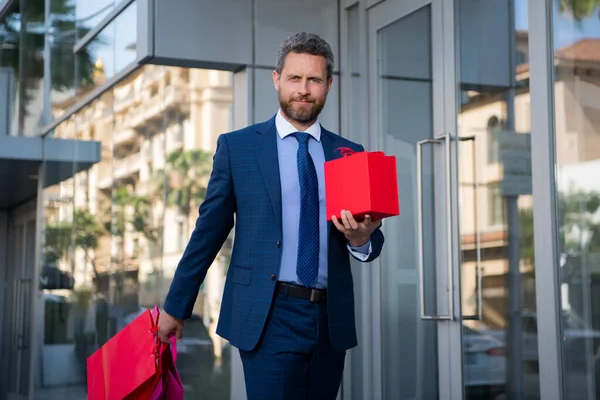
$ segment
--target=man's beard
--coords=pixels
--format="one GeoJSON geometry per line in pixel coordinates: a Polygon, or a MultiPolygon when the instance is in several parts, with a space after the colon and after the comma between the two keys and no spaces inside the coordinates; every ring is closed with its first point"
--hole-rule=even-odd
{"type": "Polygon", "coordinates": [[[287,117],[300,123],[306,124],[313,121],[317,119],[323,108],[325,104],[325,98],[321,101],[316,101],[306,104],[303,108],[293,109],[294,101],[309,100],[307,99],[292,99],[287,101],[283,100],[280,95],[279,99],[280,105],[283,112],[287,117]]]}

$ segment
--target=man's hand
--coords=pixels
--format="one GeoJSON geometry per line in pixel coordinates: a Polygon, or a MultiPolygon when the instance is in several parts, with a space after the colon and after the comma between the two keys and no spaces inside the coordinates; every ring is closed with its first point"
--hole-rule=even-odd
{"type": "Polygon", "coordinates": [[[158,333],[161,340],[165,343],[169,343],[169,336],[173,333],[178,341],[182,338],[182,333],[184,325],[184,322],[181,320],[173,317],[164,311],[160,313],[158,324],[158,333]]]}
{"type": "Polygon", "coordinates": [[[343,210],[341,212],[341,222],[334,216],[332,217],[332,221],[338,230],[343,233],[353,247],[359,247],[364,245],[371,239],[371,235],[381,224],[381,220],[372,221],[371,216],[367,214],[362,222],[357,222],[349,211],[343,210]]]}

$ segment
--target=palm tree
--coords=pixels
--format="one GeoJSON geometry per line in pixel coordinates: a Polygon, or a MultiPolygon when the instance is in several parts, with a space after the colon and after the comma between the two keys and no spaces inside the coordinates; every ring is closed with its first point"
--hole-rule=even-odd
{"type": "Polygon", "coordinates": [[[106,226],[113,236],[121,238],[121,253],[117,262],[122,265],[126,262],[125,253],[125,236],[129,233],[138,233],[143,235],[149,241],[154,243],[157,239],[157,230],[148,223],[152,203],[150,199],[133,193],[129,188],[122,186],[114,190],[112,199],[113,211],[111,221],[107,222],[106,226]],[[134,213],[129,213],[132,208],[134,213]]]}
{"type": "MultiPolygon", "coordinates": [[[[212,154],[203,150],[197,149],[188,150],[178,149],[169,154],[166,161],[167,167],[166,177],[164,170],[157,170],[155,177],[157,198],[166,198],[166,207],[176,207],[180,214],[184,218],[185,232],[189,232],[189,218],[193,210],[198,208],[205,198],[206,194],[208,179],[212,170],[212,154]],[[166,194],[164,186],[166,180],[166,194]]],[[[232,244],[232,235],[230,234],[226,240],[221,253],[227,266],[232,244]]]]}
{"type": "MultiPolygon", "coordinates": [[[[166,161],[168,167],[167,171],[168,189],[166,197],[166,202],[167,206],[176,206],[182,215],[189,216],[192,208],[200,205],[205,197],[207,180],[212,168],[211,161],[213,155],[201,149],[187,150],[178,149],[169,154],[166,161]]],[[[158,189],[162,191],[162,187],[158,189]]]]}
{"type": "MultiPolygon", "coordinates": [[[[23,1],[14,1],[11,8],[0,23],[0,66],[11,68],[18,83],[18,132],[22,133],[24,129],[25,119],[30,113],[29,107],[34,94],[44,77],[44,51],[46,34],[50,35],[51,85],[52,90],[62,91],[79,86],[85,86],[92,83],[95,70],[95,61],[89,51],[83,50],[75,56],[72,51],[77,40],[85,35],[91,29],[77,25],[74,0],[51,0],[50,4],[52,20],[49,25],[49,32],[45,32],[45,0],[28,0],[22,8],[23,1]]],[[[94,39],[95,43],[101,41],[99,36],[94,39]]]]}

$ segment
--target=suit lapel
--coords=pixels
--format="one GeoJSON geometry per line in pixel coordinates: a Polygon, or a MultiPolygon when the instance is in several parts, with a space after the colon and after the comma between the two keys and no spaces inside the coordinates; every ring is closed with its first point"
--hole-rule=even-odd
{"type": "MultiPolygon", "coordinates": [[[[326,162],[332,160],[336,158],[334,152],[336,135],[332,133],[321,127],[321,140],[324,152],[325,160],[326,162]]],[[[333,223],[328,221],[327,226],[327,237],[330,237],[330,235],[333,223]]]]}
{"type": "Polygon", "coordinates": [[[256,156],[267,191],[273,208],[276,222],[280,228],[282,227],[281,194],[281,187],[277,143],[277,133],[275,125],[275,118],[271,119],[259,127],[259,134],[256,139],[255,146],[256,156]]]}
{"type": "Polygon", "coordinates": [[[334,148],[335,140],[336,136],[332,133],[328,131],[321,127],[321,132],[322,144],[324,152],[325,157],[325,161],[329,161],[335,158],[334,152],[334,148]]]}

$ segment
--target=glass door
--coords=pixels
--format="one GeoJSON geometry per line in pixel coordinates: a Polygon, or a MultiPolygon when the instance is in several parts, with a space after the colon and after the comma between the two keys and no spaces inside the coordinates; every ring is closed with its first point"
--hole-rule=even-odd
{"type": "MultiPolygon", "coordinates": [[[[459,239],[461,286],[464,392],[469,399],[540,398],[533,216],[534,199],[532,193],[531,158],[531,107],[529,81],[529,32],[526,0],[504,1],[458,1],[454,12],[457,70],[454,94],[458,100],[454,117],[458,135],[458,183],[459,239]]],[[[571,320],[581,320],[582,315],[568,306],[563,312],[571,320]]],[[[565,337],[565,343],[581,344],[581,334],[565,337]]],[[[564,272],[563,278],[575,275],[564,272]]],[[[586,386],[579,382],[576,386],[580,388],[586,386]]]]}
{"type": "Polygon", "coordinates": [[[369,96],[372,136],[378,141],[372,146],[396,157],[401,215],[383,222],[386,244],[380,262],[380,272],[373,291],[379,296],[380,311],[381,397],[385,399],[459,399],[463,397],[461,359],[460,304],[458,271],[454,266],[458,264],[455,207],[456,142],[445,118],[453,100],[444,101],[445,93],[454,92],[454,81],[445,77],[453,59],[444,49],[444,30],[449,30],[452,38],[452,25],[444,24],[444,7],[441,0],[388,0],[368,9],[369,96]],[[445,82],[450,82],[450,91],[445,90],[445,82]]]}
{"type": "MultiPolygon", "coordinates": [[[[6,374],[7,392],[7,400],[27,399],[29,395],[31,366],[32,312],[33,308],[32,295],[33,275],[35,263],[35,236],[36,224],[34,212],[16,212],[9,215],[7,267],[4,306],[4,318],[2,322],[4,331],[2,347],[4,348],[3,356],[3,370],[6,374]]],[[[3,394],[0,390],[0,399],[3,394]]]]}

